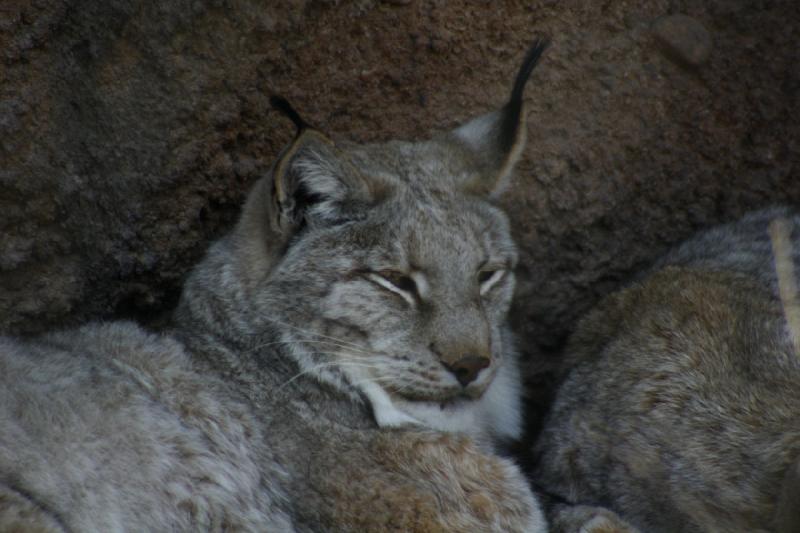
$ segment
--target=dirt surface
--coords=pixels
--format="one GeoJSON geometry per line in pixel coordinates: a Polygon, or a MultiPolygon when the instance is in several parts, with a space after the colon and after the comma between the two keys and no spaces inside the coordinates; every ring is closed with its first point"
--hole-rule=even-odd
{"type": "Polygon", "coordinates": [[[578,316],[670,245],[700,228],[734,218],[748,210],[778,203],[800,204],[800,71],[797,67],[797,44],[800,40],[800,3],[792,1],[503,2],[442,1],[256,1],[4,0],[0,6],[0,331],[29,334],[98,318],[129,317],[154,321],[175,303],[183,275],[201,256],[209,241],[230,227],[249,186],[262,175],[293,132],[290,124],[268,108],[269,93],[283,93],[318,129],[358,141],[420,138],[503,103],[520,58],[535,35],[550,35],[553,42],[528,89],[530,140],[512,187],[505,198],[522,252],[518,297],[513,318],[529,368],[532,406],[544,403],[561,344],[578,316]]]}

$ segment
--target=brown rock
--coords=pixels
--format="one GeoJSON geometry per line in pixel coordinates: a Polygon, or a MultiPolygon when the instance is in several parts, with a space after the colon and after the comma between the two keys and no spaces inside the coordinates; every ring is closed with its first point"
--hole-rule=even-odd
{"type": "Polygon", "coordinates": [[[680,63],[696,67],[706,62],[710,57],[713,45],[710,34],[700,22],[688,16],[680,14],[676,14],[660,18],[653,24],[653,32],[656,39],[669,57],[680,63]]]}

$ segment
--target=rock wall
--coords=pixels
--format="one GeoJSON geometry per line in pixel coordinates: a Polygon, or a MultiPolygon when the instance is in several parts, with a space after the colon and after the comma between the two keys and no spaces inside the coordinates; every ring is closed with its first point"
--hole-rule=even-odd
{"type": "Polygon", "coordinates": [[[619,2],[416,0],[303,1],[209,0],[5,0],[0,6],[0,331],[25,334],[99,318],[128,317],[154,321],[175,303],[182,278],[210,242],[232,225],[246,191],[293,133],[291,125],[268,108],[268,94],[283,93],[317,128],[359,141],[422,137],[503,103],[520,58],[535,35],[550,34],[553,42],[528,89],[530,141],[506,202],[523,255],[514,318],[531,371],[533,402],[544,401],[562,342],[578,315],[669,246],[699,228],[734,218],[747,210],[777,203],[800,204],[799,148],[800,84],[796,45],[800,40],[800,2],[785,1],[667,1],[619,2]]]}

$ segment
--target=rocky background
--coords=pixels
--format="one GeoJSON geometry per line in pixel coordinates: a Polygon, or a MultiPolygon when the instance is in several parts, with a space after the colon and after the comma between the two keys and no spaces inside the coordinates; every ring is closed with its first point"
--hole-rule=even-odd
{"type": "Polygon", "coordinates": [[[544,405],[561,345],[577,317],[669,246],[697,229],[734,218],[748,210],[777,203],[800,204],[800,56],[800,2],[751,0],[555,1],[385,0],[268,2],[252,0],[3,0],[0,4],[0,331],[24,335],[98,318],[128,317],[155,322],[175,303],[186,270],[200,258],[209,241],[231,227],[246,192],[292,135],[292,125],[268,107],[269,93],[282,93],[320,130],[359,141],[425,137],[431,130],[447,128],[503,103],[523,53],[535,35],[550,35],[554,41],[529,85],[529,145],[505,200],[523,253],[514,318],[528,365],[532,405],[544,405]]]}

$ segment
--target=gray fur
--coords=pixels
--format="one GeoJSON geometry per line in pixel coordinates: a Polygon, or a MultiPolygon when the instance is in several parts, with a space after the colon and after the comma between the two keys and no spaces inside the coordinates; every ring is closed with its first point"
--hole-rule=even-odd
{"type": "MultiPolygon", "coordinates": [[[[777,280],[771,241],[768,232],[769,224],[774,220],[784,217],[794,230],[794,243],[800,239],[796,232],[798,222],[797,217],[792,210],[786,207],[776,207],[748,213],[738,221],[716,227],[700,233],[674,249],[656,262],[651,271],[657,271],[667,266],[679,266],[711,271],[736,272],[756,279],[777,295],[777,280]]],[[[800,246],[794,246],[790,251],[794,263],[800,266],[800,246]]]]}
{"type": "Polygon", "coordinates": [[[668,253],[641,281],[608,297],[580,323],[566,350],[568,373],[536,448],[540,456],[537,479],[549,490],[577,504],[606,506],[643,531],[792,531],[797,519],[797,465],[800,460],[800,354],[795,353],[778,289],[772,246],[766,228],[777,216],[785,219],[791,232],[792,258],[800,266],[800,215],[788,209],[774,209],[748,215],[739,221],[704,232],[668,253]]]}
{"type": "MultiPolygon", "coordinates": [[[[33,503],[67,530],[80,531],[164,530],[167,525],[177,530],[287,530],[291,521],[281,509],[287,501],[280,482],[288,475],[267,449],[250,446],[264,438],[247,403],[228,393],[228,388],[218,377],[199,371],[182,345],[173,339],[149,334],[130,323],[91,325],[70,333],[49,335],[34,342],[23,343],[7,339],[0,341],[0,487],[33,503]],[[277,481],[261,486],[261,475],[277,481]]],[[[0,530],[13,529],[7,515],[16,512],[17,506],[3,507],[4,501],[0,496],[0,530]]]]}
{"type": "MultiPolygon", "coordinates": [[[[237,531],[545,531],[538,504],[517,467],[494,453],[500,443],[520,436],[520,385],[506,317],[513,289],[517,255],[505,214],[489,200],[520,154],[524,132],[518,100],[512,117],[495,112],[424,143],[395,142],[362,146],[333,141],[297,120],[299,135],[250,194],[237,227],[214,245],[186,282],[172,330],[157,336],[129,323],[98,324],[28,342],[6,339],[0,346],[0,529],[100,531],[232,530],[237,531]],[[488,364],[462,386],[454,372],[467,355],[488,364]],[[479,133],[500,130],[509,143],[480,138],[479,133]],[[504,120],[502,128],[485,128],[491,120],[504,120]]],[[[521,77],[512,98],[520,99],[521,77]]]]}

